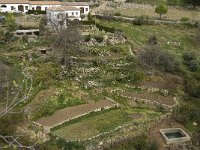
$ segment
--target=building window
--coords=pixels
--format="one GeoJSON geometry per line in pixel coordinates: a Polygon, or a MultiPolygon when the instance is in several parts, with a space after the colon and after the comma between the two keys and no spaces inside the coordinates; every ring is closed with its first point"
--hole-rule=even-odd
{"type": "Polygon", "coordinates": [[[74,16],[74,12],[72,12],[72,16],[74,16]]]}
{"type": "Polygon", "coordinates": [[[63,19],[63,14],[58,14],[57,17],[59,19],[63,19]]]}
{"type": "Polygon", "coordinates": [[[76,16],[78,16],[78,12],[76,12],[76,16]]]}
{"type": "Polygon", "coordinates": [[[32,10],[35,10],[34,6],[33,8],[32,6],[32,10]]]}
{"type": "Polygon", "coordinates": [[[13,6],[11,6],[11,10],[14,10],[16,8],[13,6]]]}
{"type": "Polygon", "coordinates": [[[85,11],[88,11],[88,8],[86,8],[85,11]]]}
{"type": "Polygon", "coordinates": [[[5,5],[1,5],[1,8],[7,8],[7,6],[5,5]]]}
{"type": "Polygon", "coordinates": [[[45,7],[45,10],[47,10],[47,7],[45,7]]]}
{"type": "Polygon", "coordinates": [[[28,6],[25,6],[25,9],[28,10],[28,6]]]}

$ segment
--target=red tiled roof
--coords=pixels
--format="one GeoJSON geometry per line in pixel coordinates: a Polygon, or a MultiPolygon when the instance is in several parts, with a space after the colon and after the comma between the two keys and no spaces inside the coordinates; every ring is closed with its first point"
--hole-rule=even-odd
{"type": "Polygon", "coordinates": [[[65,6],[88,6],[90,5],[86,2],[63,2],[62,5],[65,6]]]}
{"type": "Polygon", "coordinates": [[[30,4],[35,5],[60,5],[63,4],[59,1],[29,1],[30,4]]]}
{"type": "Polygon", "coordinates": [[[60,6],[56,7],[51,7],[46,10],[53,11],[62,11],[73,10],[77,11],[81,10],[75,7],[67,6],[60,6]]]}
{"type": "Polygon", "coordinates": [[[0,0],[0,4],[29,4],[29,0],[0,0]]]}

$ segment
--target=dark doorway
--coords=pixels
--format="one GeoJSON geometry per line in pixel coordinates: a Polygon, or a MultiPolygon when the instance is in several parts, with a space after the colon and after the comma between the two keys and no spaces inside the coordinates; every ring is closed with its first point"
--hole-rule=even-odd
{"type": "Polygon", "coordinates": [[[80,9],[80,13],[84,13],[84,8],[82,6],[80,9]]]}
{"type": "Polygon", "coordinates": [[[18,8],[19,11],[24,12],[24,6],[23,5],[19,5],[18,8]]]}
{"type": "Polygon", "coordinates": [[[39,6],[37,6],[36,9],[37,11],[41,11],[41,7],[39,6]]]}

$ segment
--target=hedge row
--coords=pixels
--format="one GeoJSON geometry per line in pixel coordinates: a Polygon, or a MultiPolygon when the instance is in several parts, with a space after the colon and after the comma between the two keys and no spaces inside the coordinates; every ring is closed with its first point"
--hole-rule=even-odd
{"type": "Polygon", "coordinates": [[[121,30],[113,28],[114,27],[110,27],[104,26],[100,24],[96,23],[96,26],[100,31],[105,30],[103,31],[108,32],[115,33],[115,31],[121,31],[121,30]]]}
{"type": "Polygon", "coordinates": [[[81,21],[81,24],[86,25],[94,25],[95,23],[95,21],[93,20],[90,20],[86,21],[81,21]]]}
{"type": "Polygon", "coordinates": [[[27,14],[46,14],[46,11],[38,10],[28,10],[27,14]]]}

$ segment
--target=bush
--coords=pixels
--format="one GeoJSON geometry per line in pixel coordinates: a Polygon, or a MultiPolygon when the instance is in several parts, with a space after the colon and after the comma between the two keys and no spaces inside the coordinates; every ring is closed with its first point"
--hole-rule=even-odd
{"type": "Polygon", "coordinates": [[[160,53],[159,57],[159,61],[158,63],[160,70],[165,71],[163,72],[175,73],[179,72],[181,70],[180,67],[180,62],[172,55],[166,52],[161,52],[163,53],[160,53]]]}
{"type": "Polygon", "coordinates": [[[197,56],[195,52],[185,52],[183,55],[183,57],[184,63],[190,71],[194,72],[198,70],[199,68],[199,61],[197,60],[197,56]]]}
{"type": "Polygon", "coordinates": [[[148,44],[152,45],[156,45],[157,43],[157,37],[155,35],[151,35],[153,36],[150,36],[148,40],[148,44]]]}
{"type": "Polygon", "coordinates": [[[192,60],[196,60],[197,58],[195,53],[193,52],[186,52],[183,54],[183,58],[185,62],[186,63],[190,62],[192,60]]]}
{"type": "Polygon", "coordinates": [[[146,17],[143,15],[141,17],[140,15],[137,19],[133,20],[133,24],[136,25],[141,25],[148,24],[148,17],[144,18],[146,17]]]}
{"type": "Polygon", "coordinates": [[[185,93],[186,93],[190,96],[195,98],[199,98],[200,94],[200,86],[197,81],[198,80],[193,79],[195,78],[190,77],[186,77],[184,84],[184,89],[185,93]]]}
{"type": "Polygon", "coordinates": [[[89,42],[91,38],[91,37],[90,33],[89,35],[85,36],[85,42],[89,42]]]}
{"type": "Polygon", "coordinates": [[[111,52],[118,53],[123,50],[122,49],[121,47],[114,46],[110,48],[111,52]]]}
{"type": "Polygon", "coordinates": [[[197,71],[199,68],[199,62],[196,60],[191,60],[189,64],[188,65],[188,69],[193,72],[197,71]]]}
{"type": "Polygon", "coordinates": [[[100,36],[94,36],[93,38],[98,42],[100,43],[104,41],[103,40],[104,38],[100,36]]]}
{"type": "Polygon", "coordinates": [[[95,21],[93,20],[90,20],[86,21],[81,21],[81,24],[86,25],[94,25],[95,23],[95,21]]]}
{"type": "Polygon", "coordinates": [[[191,19],[187,17],[182,17],[181,20],[181,22],[186,23],[191,19]]]}
{"type": "Polygon", "coordinates": [[[146,47],[145,50],[139,53],[139,60],[140,64],[147,67],[148,68],[153,69],[151,68],[156,68],[164,72],[175,73],[181,71],[181,67],[180,62],[174,57],[175,56],[166,52],[162,52],[158,46],[154,45],[150,45],[146,47]]]}
{"type": "Polygon", "coordinates": [[[117,16],[121,16],[121,14],[122,13],[118,12],[113,15],[117,16]]]}
{"type": "Polygon", "coordinates": [[[58,76],[60,71],[59,67],[57,65],[50,63],[46,63],[48,64],[40,64],[38,67],[37,73],[36,71],[35,74],[35,79],[37,84],[41,82],[46,86],[51,84],[54,83],[55,79],[57,79],[58,76]]]}
{"type": "Polygon", "coordinates": [[[107,32],[115,33],[116,29],[112,27],[109,27],[101,25],[97,23],[96,26],[98,29],[102,31],[103,29],[106,33],[107,32]]]}

